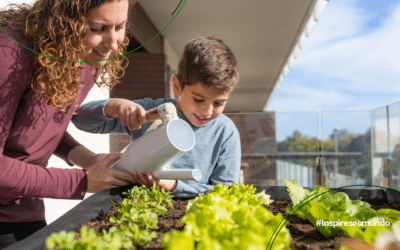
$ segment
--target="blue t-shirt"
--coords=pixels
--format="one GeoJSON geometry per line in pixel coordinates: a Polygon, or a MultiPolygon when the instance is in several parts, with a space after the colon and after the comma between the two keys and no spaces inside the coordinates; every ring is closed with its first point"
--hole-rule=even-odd
{"type": "MultiPolygon", "coordinates": [[[[239,180],[241,158],[240,135],[233,121],[223,114],[212,120],[202,127],[193,126],[183,113],[177,110],[178,117],[184,120],[191,125],[195,135],[195,146],[171,164],[171,169],[196,169],[200,170],[202,177],[200,181],[182,180],[178,180],[177,187],[171,194],[176,197],[191,197],[195,196],[200,192],[208,191],[220,182],[223,184],[230,184],[232,182],[238,184],[239,180]]],[[[88,102],[77,109],[77,114],[72,119],[73,124],[78,128],[87,132],[96,133],[127,133],[133,140],[143,135],[148,128],[150,127],[151,123],[142,125],[141,129],[132,131],[122,124],[118,118],[109,118],[104,113],[104,109],[107,103],[113,99],[88,102]]],[[[172,99],[162,98],[155,100],[149,98],[133,101],[142,106],[146,111],[167,102],[171,102],[175,104],[176,100],[172,99]]]]}

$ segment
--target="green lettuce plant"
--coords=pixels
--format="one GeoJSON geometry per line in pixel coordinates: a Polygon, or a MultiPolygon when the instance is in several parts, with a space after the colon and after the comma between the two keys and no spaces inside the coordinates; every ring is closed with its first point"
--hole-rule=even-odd
{"type": "Polygon", "coordinates": [[[333,194],[332,190],[326,187],[317,185],[313,191],[306,189],[299,185],[294,181],[282,180],[288,188],[289,195],[293,203],[293,209],[288,213],[297,214],[304,217],[310,221],[314,226],[318,230],[326,237],[345,235],[362,239],[373,245],[379,232],[392,230],[389,225],[400,219],[400,212],[392,209],[381,209],[376,211],[366,202],[359,200],[350,200],[346,193],[340,192],[333,194]],[[321,223],[323,220],[326,224],[321,223]]]}
{"type": "Polygon", "coordinates": [[[53,233],[46,241],[46,247],[49,249],[58,249],[62,250],[73,249],[87,249],[106,250],[129,249],[135,249],[131,241],[126,235],[121,233],[116,227],[111,228],[110,232],[97,233],[92,230],[87,230],[86,226],[81,227],[81,240],[75,239],[75,232],[68,232],[63,231],[59,233],[53,233]]]}
{"type": "MultiPolygon", "coordinates": [[[[223,185],[220,183],[204,195],[200,194],[198,197],[190,201],[187,207],[187,212],[180,222],[185,224],[184,231],[174,231],[165,235],[163,239],[162,246],[169,250],[180,249],[197,249],[201,250],[210,249],[266,249],[276,229],[283,219],[281,214],[274,215],[262,206],[265,201],[256,197],[254,186],[251,186],[231,184],[231,188],[227,185],[223,185]]],[[[291,241],[291,238],[288,230],[284,228],[276,235],[272,249],[288,249],[291,241]]]]}
{"type": "MultiPolygon", "coordinates": [[[[118,227],[114,226],[110,228],[108,232],[104,230],[99,234],[92,230],[88,230],[85,226],[81,228],[81,240],[75,239],[75,232],[68,232],[63,231],[59,233],[52,234],[46,241],[46,246],[48,249],[73,250],[78,250],[89,249],[93,250],[114,249],[136,249],[133,244],[132,241],[137,245],[146,246],[158,235],[152,230],[157,229],[158,216],[166,213],[169,208],[173,208],[172,201],[172,197],[170,193],[160,188],[154,183],[153,187],[150,189],[145,186],[136,186],[123,194],[127,196],[121,203],[118,209],[119,213],[117,217],[113,216],[110,217],[110,222],[118,224],[118,227]]],[[[116,205],[114,201],[111,200],[112,205],[116,205]]]]}

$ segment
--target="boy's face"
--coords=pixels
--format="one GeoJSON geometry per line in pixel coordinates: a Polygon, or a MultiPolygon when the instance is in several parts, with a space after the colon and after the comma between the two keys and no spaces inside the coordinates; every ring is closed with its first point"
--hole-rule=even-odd
{"type": "Polygon", "coordinates": [[[182,90],[177,77],[174,75],[172,76],[173,84],[173,90],[175,95],[180,97],[176,104],[176,108],[182,112],[183,112],[187,119],[195,126],[199,127],[203,126],[220,115],[223,111],[226,105],[228,99],[230,95],[231,91],[221,91],[212,86],[208,88],[202,84],[198,83],[194,85],[186,85],[183,90],[182,90]]]}

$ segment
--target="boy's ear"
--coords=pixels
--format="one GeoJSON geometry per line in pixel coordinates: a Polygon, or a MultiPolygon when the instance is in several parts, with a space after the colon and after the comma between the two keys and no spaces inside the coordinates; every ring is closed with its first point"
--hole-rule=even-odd
{"type": "Polygon", "coordinates": [[[174,74],[173,73],[172,78],[173,91],[176,96],[179,96],[181,92],[181,87],[179,81],[179,80],[176,74],[174,74]]]}

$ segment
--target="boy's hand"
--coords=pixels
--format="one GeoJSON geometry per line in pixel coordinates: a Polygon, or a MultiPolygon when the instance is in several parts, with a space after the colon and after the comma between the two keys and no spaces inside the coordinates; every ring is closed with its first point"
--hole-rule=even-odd
{"type": "Polygon", "coordinates": [[[153,186],[153,182],[156,182],[155,183],[166,191],[170,191],[170,192],[174,191],[177,185],[177,181],[176,180],[172,180],[158,179],[154,177],[147,171],[143,174],[139,172],[137,172],[134,176],[135,182],[146,186],[149,188],[151,188],[153,186]]]}
{"type": "Polygon", "coordinates": [[[136,130],[141,128],[141,125],[147,122],[146,116],[146,112],[143,107],[136,103],[132,101],[124,99],[115,99],[109,102],[108,102],[104,110],[105,114],[109,117],[118,117],[123,125],[127,126],[131,130],[136,130]]]}

